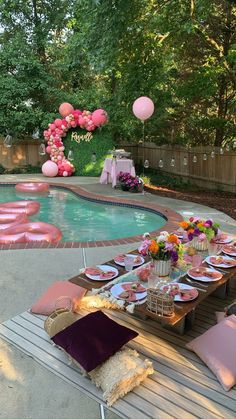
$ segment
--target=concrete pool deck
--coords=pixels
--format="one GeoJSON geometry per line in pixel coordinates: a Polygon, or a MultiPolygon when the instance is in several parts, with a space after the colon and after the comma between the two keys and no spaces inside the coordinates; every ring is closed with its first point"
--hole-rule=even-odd
{"type": "MultiPolygon", "coordinates": [[[[0,419],[99,419],[101,416],[99,403],[78,391],[38,364],[24,354],[2,340],[0,340],[0,371],[1,375],[0,394],[1,408],[0,419]]],[[[1,280],[0,311],[0,323],[26,310],[40,295],[48,286],[57,280],[65,280],[77,274],[79,268],[83,267],[86,259],[87,265],[105,262],[119,253],[131,250],[137,247],[140,242],[123,245],[93,248],[57,249],[53,248],[45,249],[12,250],[0,251],[1,280]]],[[[98,178],[73,177],[69,178],[46,178],[41,175],[0,175],[0,182],[39,181],[62,183],[72,185],[78,185],[89,192],[113,197],[132,198],[142,203],[149,202],[171,208],[185,217],[193,215],[199,215],[205,218],[210,217],[220,222],[222,230],[236,235],[236,222],[225,214],[214,209],[190,202],[183,201],[160,197],[146,193],[134,195],[117,189],[112,189],[110,185],[100,185],[98,178]]],[[[104,416],[109,419],[116,419],[116,415],[107,409],[104,416]]]]}

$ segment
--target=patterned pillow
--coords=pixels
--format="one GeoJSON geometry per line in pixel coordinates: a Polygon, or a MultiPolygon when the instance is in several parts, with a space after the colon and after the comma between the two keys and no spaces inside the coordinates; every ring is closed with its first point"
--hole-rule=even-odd
{"type": "Polygon", "coordinates": [[[91,371],[118,351],[128,342],[132,339],[138,336],[138,333],[117,323],[104,314],[102,311],[97,311],[81,318],[54,336],[52,339],[54,343],[61,347],[84,368],[87,372],[91,371]]]}
{"type": "Polygon", "coordinates": [[[187,348],[195,352],[210,369],[215,375],[225,390],[227,391],[236,384],[236,364],[235,360],[236,348],[236,315],[232,315],[221,321],[221,322],[207,330],[204,334],[194,339],[194,340],[187,344],[187,348]]]}
{"type": "MultiPolygon", "coordinates": [[[[87,290],[68,281],[58,281],[53,283],[31,307],[31,312],[48,316],[56,309],[56,304],[57,300],[61,297],[69,297],[75,305],[79,300],[81,300],[87,291],[87,290]]],[[[65,308],[67,307],[62,307],[65,308]]]]}

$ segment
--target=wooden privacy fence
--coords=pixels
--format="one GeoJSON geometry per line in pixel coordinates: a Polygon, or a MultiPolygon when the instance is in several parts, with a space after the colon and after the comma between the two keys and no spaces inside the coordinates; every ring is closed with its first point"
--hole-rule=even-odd
{"type": "Polygon", "coordinates": [[[40,141],[38,140],[28,139],[14,143],[11,147],[7,148],[3,145],[4,140],[0,138],[0,164],[7,169],[10,169],[27,165],[38,166],[42,165],[47,159],[48,157],[39,155],[39,149],[40,141]]]}
{"type": "Polygon", "coordinates": [[[122,146],[126,151],[130,151],[133,159],[136,164],[143,164],[147,159],[151,168],[156,169],[182,176],[184,180],[189,181],[207,189],[218,189],[236,193],[236,151],[227,151],[223,148],[223,154],[220,154],[220,148],[216,147],[203,146],[195,147],[189,149],[177,146],[157,146],[152,143],[145,143],[145,145],[123,143],[122,146]],[[163,168],[160,167],[160,159],[163,163],[163,168]],[[211,156],[213,151],[215,157],[211,156]]]}

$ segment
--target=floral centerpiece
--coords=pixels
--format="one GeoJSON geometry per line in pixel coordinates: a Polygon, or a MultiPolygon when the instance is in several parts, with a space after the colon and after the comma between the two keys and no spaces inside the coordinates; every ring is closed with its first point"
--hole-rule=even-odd
{"type": "Polygon", "coordinates": [[[212,219],[205,220],[198,217],[190,217],[189,220],[180,222],[180,226],[183,230],[184,235],[184,239],[190,240],[195,248],[199,250],[207,250],[207,243],[211,241],[215,236],[219,234],[219,224],[215,223],[212,219]]]}
{"type": "Polygon", "coordinates": [[[148,254],[152,258],[154,265],[156,273],[161,276],[166,276],[170,273],[171,264],[177,263],[178,259],[183,257],[183,247],[179,238],[175,234],[169,233],[166,231],[162,231],[158,237],[152,238],[150,237],[149,233],[145,233],[143,237],[144,239],[139,249],[140,253],[145,256],[148,254]],[[167,262],[165,263],[159,263],[161,262],[167,262]]]}
{"type": "Polygon", "coordinates": [[[130,174],[131,173],[125,172],[120,172],[118,175],[118,179],[121,185],[121,188],[124,190],[132,192],[138,192],[139,190],[139,185],[141,185],[141,181],[140,181],[139,177],[135,176],[135,177],[130,174]]]}

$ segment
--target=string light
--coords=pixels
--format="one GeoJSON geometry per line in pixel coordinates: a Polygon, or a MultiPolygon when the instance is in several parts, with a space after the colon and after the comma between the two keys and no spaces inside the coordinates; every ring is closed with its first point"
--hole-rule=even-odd
{"type": "Polygon", "coordinates": [[[40,156],[41,154],[42,156],[46,154],[45,144],[43,143],[42,142],[39,146],[38,152],[40,156]]]}
{"type": "Polygon", "coordinates": [[[160,159],[159,162],[158,166],[160,167],[158,168],[163,168],[164,164],[163,163],[163,159],[160,159]]]}
{"type": "Polygon", "coordinates": [[[4,145],[7,149],[8,148],[12,147],[12,136],[8,134],[8,136],[7,134],[4,140],[4,145]]]}
{"type": "Polygon", "coordinates": [[[230,147],[228,143],[226,146],[226,150],[227,152],[230,151],[230,147]]]}
{"type": "Polygon", "coordinates": [[[170,166],[174,167],[175,165],[175,159],[172,157],[171,161],[170,166]]]}
{"type": "Polygon", "coordinates": [[[193,163],[196,163],[197,161],[197,156],[195,154],[193,157],[193,163]]]}
{"type": "Polygon", "coordinates": [[[213,150],[211,153],[211,158],[213,159],[215,156],[215,152],[213,150]]]}
{"type": "Polygon", "coordinates": [[[207,154],[205,152],[203,155],[203,160],[206,161],[207,159],[207,154]]]}
{"type": "Polygon", "coordinates": [[[222,147],[221,147],[219,152],[221,156],[222,155],[224,154],[224,151],[222,147]]]}
{"type": "Polygon", "coordinates": [[[146,160],[144,162],[144,168],[149,168],[149,162],[150,161],[146,160]]]}
{"type": "Polygon", "coordinates": [[[186,156],[183,158],[183,165],[186,166],[187,166],[188,162],[188,160],[186,156]]]}
{"type": "Polygon", "coordinates": [[[35,139],[39,139],[39,134],[40,136],[39,129],[37,128],[33,131],[32,138],[35,139]]]}
{"type": "Polygon", "coordinates": [[[94,165],[96,163],[97,159],[97,157],[95,152],[93,152],[91,157],[91,161],[94,165]]]}
{"type": "Polygon", "coordinates": [[[73,161],[74,159],[74,154],[72,150],[69,150],[68,155],[67,157],[69,161],[73,161]]]}

